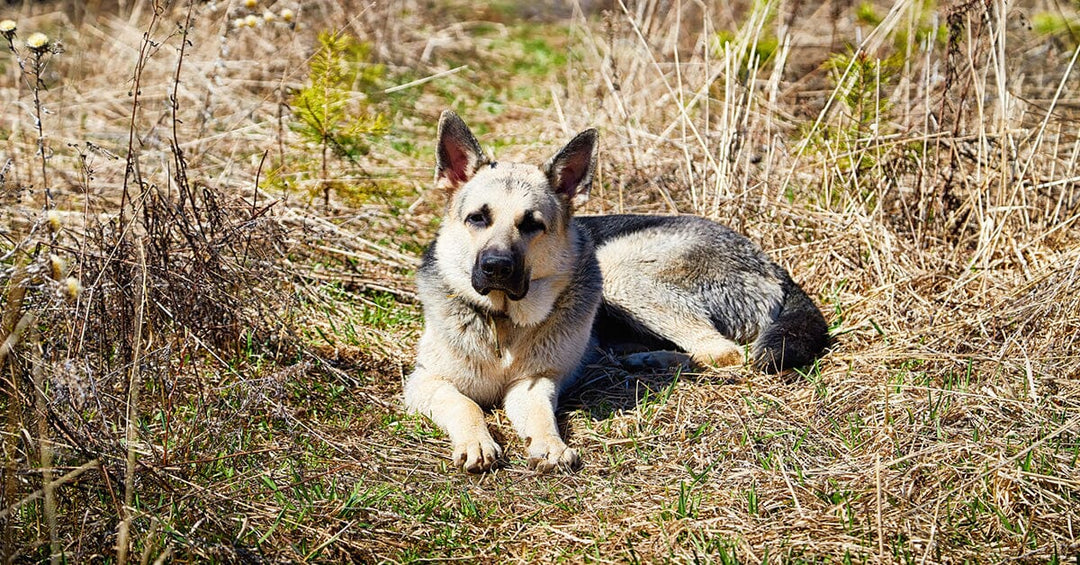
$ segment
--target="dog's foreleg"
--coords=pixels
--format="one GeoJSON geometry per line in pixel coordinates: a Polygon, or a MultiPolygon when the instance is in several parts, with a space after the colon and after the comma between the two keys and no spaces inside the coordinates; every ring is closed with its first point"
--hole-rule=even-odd
{"type": "Polygon", "coordinates": [[[493,438],[485,423],[483,411],[477,403],[463,394],[452,383],[414,373],[405,387],[405,404],[410,411],[425,415],[448,434],[453,448],[451,459],[455,465],[469,472],[477,473],[489,470],[502,454],[502,449],[493,438]]]}
{"type": "Polygon", "coordinates": [[[558,388],[553,380],[545,378],[528,378],[512,384],[506,393],[504,401],[504,411],[525,444],[528,455],[528,466],[542,472],[547,472],[557,467],[568,469],[576,466],[579,460],[577,453],[566,445],[560,436],[555,414],[558,397],[558,388]]]}

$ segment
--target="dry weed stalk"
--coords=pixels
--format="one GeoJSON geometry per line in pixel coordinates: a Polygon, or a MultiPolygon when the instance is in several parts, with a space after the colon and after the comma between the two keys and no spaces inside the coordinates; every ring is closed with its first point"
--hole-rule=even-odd
{"type": "Polygon", "coordinates": [[[30,347],[32,348],[30,361],[35,402],[35,410],[38,421],[37,436],[44,497],[44,508],[49,540],[49,560],[54,565],[59,563],[62,556],[60,549],[57,526],[57,506],[53,476],[53,449],[50,429],[48,423],[46,398],[45,367],[42,355],[42,344],[37,329],[31,326],[30,347]]]}
{"type": "Polygon", "coordinates": [[[147,268],[145,247],[141,238],[136,238],[135,244],[138,260],[138,281],[135,290],[135,324],[133,330],[133,349],[128,378],[126,412],[126,430],[125,441],[127,448],[127,453],[124,477],[124,502],[121,521],[118,529],[117,542],[117,562],[121,565],[125,565],[130,547],[130,535],[135,487],[135,471],[137,460],[137,445],[139,444],[137,426],[139,411],[139,391],[142,386],[141,371],[142,363],[147,285],[147,268]]]}

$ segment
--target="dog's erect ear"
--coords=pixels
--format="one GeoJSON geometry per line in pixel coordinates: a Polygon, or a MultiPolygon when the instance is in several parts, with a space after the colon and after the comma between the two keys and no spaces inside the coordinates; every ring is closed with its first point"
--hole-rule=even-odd
{"type": "Polygon", "coordinates": [[[468,127],[458,115],[450,110],[445,110],[441,115],[438,127],[436,178],[437,185],[451,191],[455,190],[468,181],[483,164],[487,163],[488,160],[478,142],[468,127]]]}
{"type": "Polygon", "coordinates": [[[587,199],[591,186],[596,163],[597,143],[598,135],[596,129],[588,129],[578,134],[545,165],[544,170],[555,192],[567,199],[579,203],[587,199]]]}

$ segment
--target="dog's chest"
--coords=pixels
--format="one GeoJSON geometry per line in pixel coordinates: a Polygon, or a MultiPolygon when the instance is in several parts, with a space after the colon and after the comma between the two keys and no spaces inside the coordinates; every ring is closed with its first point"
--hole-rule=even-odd
{"type": "Polygon", "coordinates": [[[515,325],[506,317],[479,315],[463,328],[456,341],[460,348],[455,355],[463,362],[449,375],[460,391],[482,405],[488,406],[500,404],[507,384],[528,376],[531,371],[542,370],[543,363],[530,358],[536,353],[529,348],[534,342],[522,334],[522,328],[515,325]]]}
{"type": "Polygon", "coordinates": [[[467,357],[471,359],[476,375],[480,380],[490,383],[505,383],[537,374],[547,374],[564,368],[565,363],[561,350],[571,351],[573,347],[559,347],[552,342],[552,338],[545,324],[527,327],[518,325],[506,316],[480,316],[474,330],[473,353],[467,357]]]}
{"type": "Polygon", "coordinates": [[[507,370],[527,352],[522,335],[523,329],[512,322],[508,317],[489,315],[478,317],[478,325],[481,327],[479,345],[484,350],[477,353],[488,362],[484,363],[489,370],[507,370]]]}

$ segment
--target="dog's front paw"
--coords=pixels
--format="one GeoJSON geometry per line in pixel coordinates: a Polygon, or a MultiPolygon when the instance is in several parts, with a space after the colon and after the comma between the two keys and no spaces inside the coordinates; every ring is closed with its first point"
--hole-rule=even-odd
{"type": "Polygon", "coordinates": [[[528,454],[528,464],[530,468],[542,473],[546,473],[558,468],[565,470],[574,470],[579,464],[579,457],[575,450],[566,446],[566,444],[557,438],[552,438],[546,441],[535,439],[528,440],[527,450],[528,454]]]}
{"type": "Polygon", "coordinates": [[[454,445],[452,459],[455,465],[471,473],[480,473],[488,471],[502,455],[502,449],[492,438],[475,439],[461,442],[454,445]]]}

